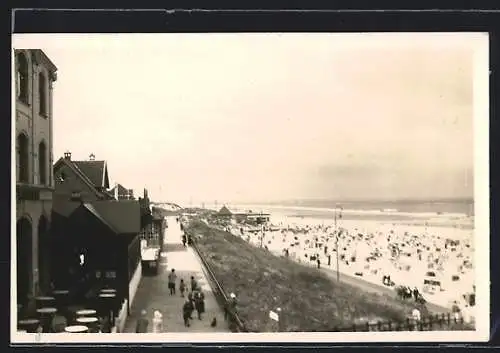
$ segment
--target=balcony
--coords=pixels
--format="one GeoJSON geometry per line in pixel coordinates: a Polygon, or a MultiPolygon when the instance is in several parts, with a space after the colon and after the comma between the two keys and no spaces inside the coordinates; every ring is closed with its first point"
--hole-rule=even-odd
{"type": "Polygon", "coordinates": [[[48,185],[37,185],[17,182],[16,187],[16,200],[42,201],[51,201],[54,190],[55,189],[48,185]]]}

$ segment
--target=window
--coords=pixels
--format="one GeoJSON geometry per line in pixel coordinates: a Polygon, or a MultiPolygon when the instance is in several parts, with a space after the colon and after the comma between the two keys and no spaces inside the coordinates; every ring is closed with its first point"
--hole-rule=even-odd
{"type": "Polygon", "coordinates": [[[39,163],[40,183],[40,184],[45,185],[46,185],[47,181],[47,151],[45,143],[42,140],[39,145],[39,154],[38,159],[39,163]]]}
{"type": "Polygon", "coordinates": [[[24,53],[20,53],[17,57],[18,61],[17,75],[18,85],[18,98],[26,104],[29,104],[28,97],[28,84],[29,78],[28,61],[24,53]]]}
{"type": "Polygon", "coordinates": [[[29,181],[29,154],[28,137],[22,132],[17,139],[17,150],[18,172],[18,181],[26,183],[29,181]]]}
{"type": "Polygon", "coordinates": [[[47,116],[47,99],[46,90],[47,92],[46,85],[46,79],[44,74],[40,72],[39,77],[38,83],[39,91],[39,111],[40,115],[47,116]]]}
{"type": "Polygon", "coordinates": [[[60,182],[64,182],[67,178],[66,174],[63,172],[61,172],[58,178],[58,179],[60,182]]]}

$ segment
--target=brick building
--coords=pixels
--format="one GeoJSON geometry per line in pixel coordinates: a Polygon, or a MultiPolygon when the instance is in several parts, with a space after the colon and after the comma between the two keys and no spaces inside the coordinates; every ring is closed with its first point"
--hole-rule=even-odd
{"type": "Polygon", "coordinates": [[[55,183],[55,198],[64,200],[68,200],[76,195],[85,201],[111,200],[115,198],[109,190],[109,178],[107,164],[106,160],[95,160],[95,157],[92,153],[89,157],[89,160],[73,160],[71,152],[68,151],[54,164],[53,171],[55,183]]]}
{"type": "Polygon", "coordinates": [[[51,221],[52,199],[54,180],[52,171],[53,131],[53,84],[57,78],[57,68],[41,49],[15,49],[14,53],[15,71],[15,134],[16,188],[16,241],[17,273],[16,279],[17,303],[21,305],[28,303],[35,295],[48,289],[50,282],[49,254],[48,247],[51,221]]]}

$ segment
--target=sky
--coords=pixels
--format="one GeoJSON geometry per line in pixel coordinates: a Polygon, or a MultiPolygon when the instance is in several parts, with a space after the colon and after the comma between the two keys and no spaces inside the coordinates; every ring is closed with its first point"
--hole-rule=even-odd
{"type": "Polygon", "coordinates": [[[140,193],[145,186],[153,200],[180,202],[238,202],[287,200],[300,198],[363,199],[473,197],[474,149],[474,61],[479,35],[389,34],[340,35],[324,34],[139,34],[133,35],[20,35],[14,38],[14,47],[42,48],[58,68],[58,79],[54,86],[54,160],[70,150],[73,159],[86,159],[93,152],[98,160],[107,160],[111,183],[117,182],[140,193]]]}

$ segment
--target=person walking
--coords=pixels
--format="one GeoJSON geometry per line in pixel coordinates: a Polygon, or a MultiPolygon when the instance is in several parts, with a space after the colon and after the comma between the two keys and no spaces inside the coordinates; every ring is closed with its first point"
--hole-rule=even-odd
{"type": "Polygon", "coordinates": [[[193,320],[192,319],[192,311],[194,310],[194,300],[193,293],[192,291],[188,293],[187,298],[190,302],[192,307],[193,307],[193,310],[192,309],[189,315],[189,319],[193,320]]]}
{"type": "Polygon", "coordinates": [[[192,277],[191,275],[191,291],[194,292],[197,288],[198,285],[196,280],[193,275],[192,277]]]}
{"type": "Polygon", "coordinates": [[[189,327],[190,325],[190,321],[193,309],[193,305],[192,301],[188,298],[187,298],[183,306],[182,310],[183,314],[183,318],[185,327],[189,327]]]}
{"type": "Polygon", "coordinates": [[[177,277],[176,272],[175,274],[175,269],[172,269],[170,274],[168,276],[168,286],[170,291],[170,295],[174,295],[176,292],[175,285],[177,277]]]}
{"type": "Polygon", "coordinates": [[[186,245],[187,239],[185,234],[183,234],[182,237],[182,242],[184,247],[186,247],[186,245]]]}
{"type": "Polygon", "coordinates": [[[180,282],[179,288],[181,296],[182,297],[184,297],[184,292],[185,294],[186,287],[185,283],[183,279],[181,279],[180,282]]]}
{"type": "Polygon", "coordinates": [[[137,320],[136,329],[136,333],[147,333],[148,331],[149,321],[147,317],[147,312],[146,310],[142,310],[141,313],[141,317],[137,320]]]}
{"type": "Polygon", "coordinates": [[[230,297],[225,307],[224,314],[224,319],[227,320],[229,319],[231,315],[230,314],[235,312],[236,304],[236,296],[233,292],[232,294],[231,292],[230,297]]]}
{"type": "Polygon", "coordinates": [[[202,315],[205,311],[205,304],[204,300],[205,298],[203,293],[200,289],[199,291],[196,291],[194,297],[194,305],[197,312],[198,319],[201,320],[202,320],[202,315]]]}
{"type": "Polygon", "coordinates": [[[163,316],[160,311],[156,310],[153,315],[153,333],[159,333],[163,332],[163,316]]]}
{"type": "Polygon", "coordinates": [[[319,255],[317,258],[317,268],[320,269],[321,261],[320,263],[319,255]]]}

